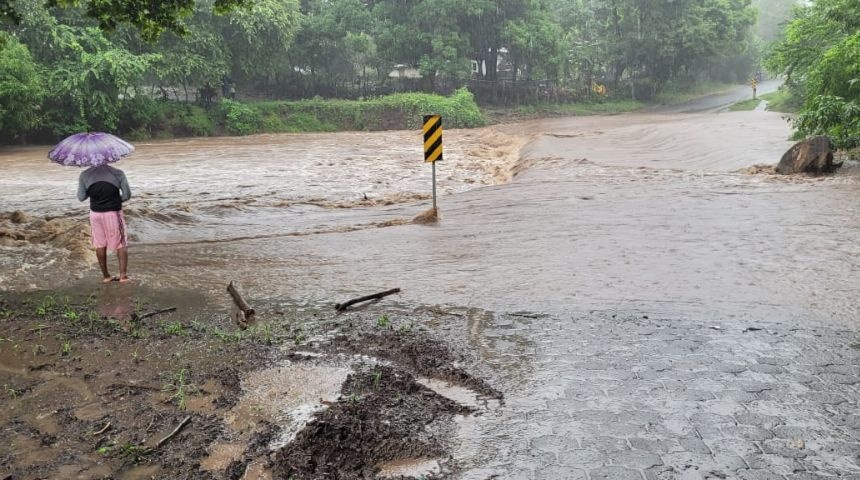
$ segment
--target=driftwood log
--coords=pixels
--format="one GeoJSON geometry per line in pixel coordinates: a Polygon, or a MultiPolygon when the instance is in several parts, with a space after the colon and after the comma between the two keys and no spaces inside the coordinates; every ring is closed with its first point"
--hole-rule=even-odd
{"type": "Polygon", "coordinates": [[[240,318],[236,320],[239,326],[245,328],[248,323],[253,322],[255,314],[255,310],[246,302],[232,281],[231,281],[227,288],[235,303],[241,312],[240,318]]]}
{"type": "Polygon", "coordinates": [[[355,304],[372,300],[377,300],[396,293],[400,293],[400,288],[394,288],[389,290],[352,299],[346,302],[335,304],[336,311],[341,312],[345,311],[349,307],[355,304]]]}

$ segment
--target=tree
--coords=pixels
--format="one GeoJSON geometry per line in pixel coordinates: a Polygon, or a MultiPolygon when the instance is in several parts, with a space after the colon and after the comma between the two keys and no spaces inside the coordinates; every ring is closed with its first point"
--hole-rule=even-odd
{"type": "Polygon", "coordinates": [[[295,78],[300,81],[309,79],[312,90],[322,89],[334,94],[339,80],[353,81],[359,68],[364,71],[364,65],[356,65],[362,61],[377,63],[372,55],[376,50],[375,44],[369,32],[373,30],[373,20],[369,9],[361,0],[306,0],[302,9],[300,26],[293,45],[288,54],[290,62],[295,71],[295,78]]]}
{"type": "MultiPolygon", "coordinates": [[[[255,0],[253,4],[243,9],[237,10],[221,18],[219,32],[230,49],[233,65],[232,71],[246,75],[268,77],[287,67],[287,55],[299,27],[299,0],[255,0]]],[[[214,13],[218,13],[217,7],[214,13]]]]}
{"type": "MultiPolygon", "coordinates": [[[[133,0],[49,0],[47,7],[82,7],[88,17],[98,22],[99,27],[106,32],[114,31],[120,24],[129,24],[137,28],[147,41],[155,41],[165,30],[180,34],[188,33],[184,20],[191,16],[195,10],[195,0],[169,0],[165,1],[133,0]]],[[[16,0],[0,0],[0,19],[16,24],[20,23],[22,15],[16,0]]],[[[247,7],[252,0],[214,0],[214,10],[219,13],[226,13],[238,7],[247,7]]]]}
{"type": "Polygon", "coordinates": [[[25,133],[37,125],[40,112],[40,105],[44,94],[44,90],[37,66],[33,60],[27,47],[14,38],[0,32],[0,136],[12,137],[25,133]]]}
{"type": "Polygon", "coordinates": [[[800,134],[829,134],[839,147],[851,147],[860,145],[860,0],[818,0],[810,5],[799,7],[795,10],[795,18],[787,27],[784,39],[776,43],[767,57],[766,64],[771,71],[785,75],[787,88],[804,101],[793,124],[800,134]]]}

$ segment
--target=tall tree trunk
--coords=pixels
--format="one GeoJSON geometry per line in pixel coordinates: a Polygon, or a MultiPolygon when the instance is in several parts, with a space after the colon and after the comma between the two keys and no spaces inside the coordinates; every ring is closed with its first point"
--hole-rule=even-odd
{"type": "Polygon", "coordinates": [[[487,71],[486,80],[496,81],[498,77],[497,72],[499,53],[498,52],[498,48],[494,46],[490,50],[487,56],[486,61],[486,67],[487,71]]]}

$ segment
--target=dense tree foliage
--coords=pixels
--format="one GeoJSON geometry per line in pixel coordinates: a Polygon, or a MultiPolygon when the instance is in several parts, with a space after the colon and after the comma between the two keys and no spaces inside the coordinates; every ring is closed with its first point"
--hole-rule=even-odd
{"type": "Polygon", "coordinates": [[[776,44],[766,60],[770,69],[785,75],[787,88],[804,102],[794,123],[800,134],[829,134],[838,146],[851,147],[860,145],[860,0],[817,0],[816,2],[796,9],[794,19],[787,27],[784,38],[776,44]]]}
{"type": "Polygon", "coordinates": [[[592,84],[606,84],[610,95],[647,99],[670,83],[687,84],[710,79],[745,80],[757,65],[754,30],[756,12],[749,0],[173,0],[164,3],[139,0],[0,0],[0,16],[10,21],[0,25],[7,34],[10,58],[2,64],[0,75],[12,79],[12,71],[29,64],[33,84],[14,87],[31,93],[15,96],[40,108],[22,109],[18,120],[6,119],[0,135],[9,138],[36,125],[43,137],[83,128],[115,128],[139,116],[128,111],[142,97],[208,104],[217,97],[235,90],[244,98],[365,97],[409,89],[448,93],[467,85],[481,100],[517,101],[577,100],[592,95],[592,84]]]}

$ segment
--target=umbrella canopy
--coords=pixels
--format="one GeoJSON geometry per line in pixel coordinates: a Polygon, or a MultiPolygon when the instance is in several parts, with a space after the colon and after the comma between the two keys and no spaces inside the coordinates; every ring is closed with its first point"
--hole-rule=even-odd
{"type": "Polygon", "coordinates": [[[56,145],[48,154],[49,159],[62,165],[83,167],[98,166],[116,162],[134,151],[134,147],[127,142],[111,134],[98,132],[73,134],[56,145]]]}

